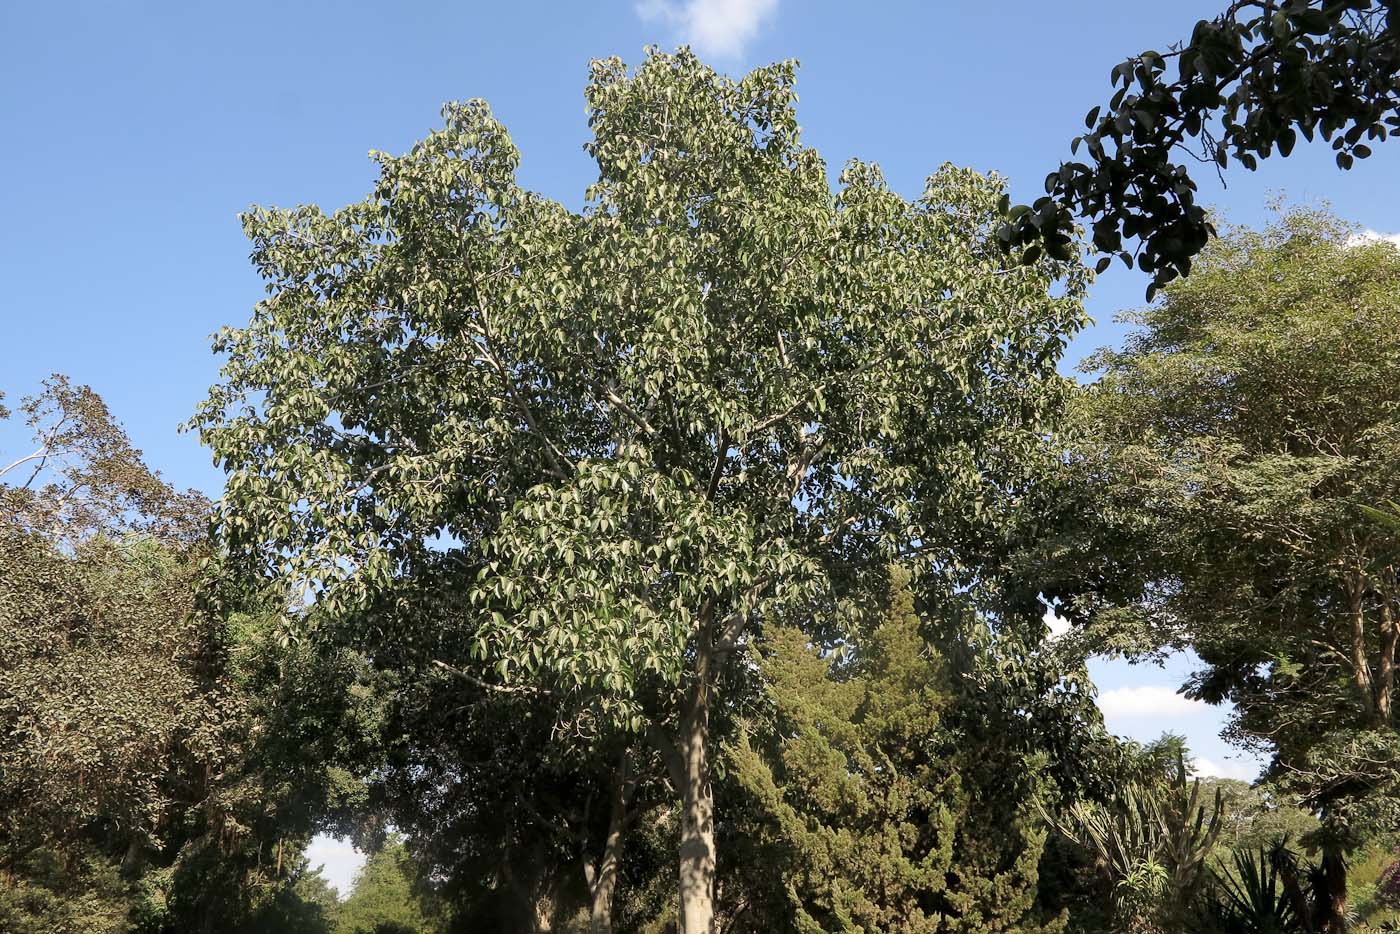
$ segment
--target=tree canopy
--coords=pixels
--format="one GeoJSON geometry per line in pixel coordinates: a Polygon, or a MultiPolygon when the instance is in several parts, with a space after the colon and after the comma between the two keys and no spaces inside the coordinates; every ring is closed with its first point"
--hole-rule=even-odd
{"type": "Polygon", "coordinates": [[[1099,605],[1090,590],[1083,605],[1100,623],[1101,646],[1191,646],[1204,664],[1188,687],[1192,697],[1234,704],[1233,736],[1275,755],[1270,775],[1322,813],[1335,873],[1343,848],[1395,821],[1397,743],[1394,696],[1397,610],[1395,531],[1371,519],[1364,506],[1380,502],[1400,483],[1395,366],[1400,360],[1400,252],[1390,243],[1369,241],[1325,213],[1294,210],[1263,231],[1232,230],[1205,251],[1194,275],[1166,289],[1164,301],[1133,316],[1137,329],[1121,349],[1102,352],[1086,364],[1104,375],[1084,397],[1085,435],[1079,461],[1102,496],[1105,540],[1127,548],[1133,586],[1099,605]]]}
{"type": "Polygon", "coordinates": [[[685,53],[652,55],[632,74],[617,59],[595,63],[587,93],[598,178],[578,213],[517,186],[515,147],[481,101],[444,108],[447,125],[400,158],[377,154],[382,176],[368,199],[328,215],[312,207],[254,210],[244,220],[270,293],[247,327],[220,334],[225,373],[194,421],[229,475],[217,525],[223,541],[286,582],[307,587],[329,613],[358,607],[393,590],[445,547],[459,564],[472,609],[457,621],[500,682],[553,695],[566,730],[584,739],[648,726],[682,801],[682,929],[707,930],[714,859],[709,736],[710,705],[726,662],[768,620],[802,621],[818,638],[838,635],[853,603],[889,559],[904,557],[946,589],[975,583],[977,544],[1015,514],[1067,385],[1053,367],[1066,340],[1082,323],[1083,270],[1068,261],[1005,269],[993,236],[1000,182],[945,167],[913,203],[890,191],[874,166],[851,162],[833,193],[823,161],[798,140],[791,63],[728,80],[685,53]]]}

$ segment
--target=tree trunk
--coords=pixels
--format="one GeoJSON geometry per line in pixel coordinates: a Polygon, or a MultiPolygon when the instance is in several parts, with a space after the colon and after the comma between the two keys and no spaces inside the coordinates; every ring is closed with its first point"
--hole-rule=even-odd
{"type": "Polygon", "coordinates": [[[1346,931],[1347,883],[1345,859],[1340,847],[1334,842],[1324,843],[1321,865],[1321,891],[1316,893],[1317,930],[1322,934],[1342,934],[1346,931]]]}
{"type": "Polygon", "coordinates": [[[129,876],[134,875],[140,865],[144,849],[142,841],[139,837],[134,837],[129,843],[120,865],[121,872],[129,876]]]}
{"type": "Polygon", "coordinates": [[[697,679],[682,717],[679,741],[682,805],[679,857],[679,892],[680,934],[713,934],[715,857],[713,798],[710,776],[709,741],[709,694],[708,659],[702,658],[697,667],[697,679]]]}
{"type": "Polygon", "coordinates": [[[1355,684],[1365,713],[1373,717],[1376,712],[1376,693],[1366,643],[1364,604],[1365,582],[1362,574],[1359,570],[1347,575],[1346,587],[1347,608],[1351,627],[1351,645],[1355,684]]]}
{"type": "Polygon", "coordinates": [[[1389,723],[1392,716],[1392,704],[1397,643],[1400,632],[1391,602],[1387,599],[1382,605],[1381,632],[1381,646],[1377,677],[1376,694],[1376,716],[1384,723],[1389,723]]]}
{"type": "Polygon", "coordinates": [[[502,859],[500,870],[500,880],[513,899],[508,903],[510,914],[518,918],[523,924],[526,934],[537,934],[542,929],[541,918],[541,887],[537,884],[526,885],[516,873],[509,857],[502,859]]]}
{"type": "Polygon", "coordinates": [[[612,934],[612,904],[617,882],[628,814],[627,813],[633,787],[628,752],[624,749],[620,757],[618,766],[613,778],[608,829],[601,860],[595,869],[590,863],[585,865],[590,894],[590,934],[612,934]]]}

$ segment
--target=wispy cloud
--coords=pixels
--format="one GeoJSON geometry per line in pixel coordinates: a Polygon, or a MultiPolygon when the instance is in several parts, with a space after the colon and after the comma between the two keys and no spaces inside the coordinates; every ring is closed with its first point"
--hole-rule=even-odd
{"type": "Polygon", "coordinates": [[[1354,246],[1376,241],[1388,242],[1400,247],[1400,233],[1386,233],[1368,229],[1349,239],[1348,244],[1354,246]]]}
{"type": "Polygon", "coordinates": [[[722,57],[737,57],[776,11],[778,0],[639,0],[634,7],[644,21],[661,23],[671,28],[680,40],[691,45],[701,54],[722,57]]]}
{"type": "Polygon", "coordinates": [[[1190,716],[1208,712],[1208,704],[1188,699],[1169,687],[1148,685],[1144,686],[1117,688],[1106,691],[1099,695],[1098,704],[1105,717],[1173,717],[1190,716]]]}

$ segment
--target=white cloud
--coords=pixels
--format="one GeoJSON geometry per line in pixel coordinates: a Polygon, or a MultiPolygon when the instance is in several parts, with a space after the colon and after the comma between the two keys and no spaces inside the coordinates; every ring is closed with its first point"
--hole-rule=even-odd
{"type": "Polygon", "coordinates": [[[1196,774],[1205,777],[1213,777],[1233,779],[1249,782],[1253,781],[1259,776],[1260,768],[1259,763],[1235,760],[1228,760],[1222,763],[1203,757],[1194,757],[1193,764],[1196,774]]]}
{"type": "Polygon", "coordinates": [[[355,875],[364,864],[367,856],[360,852],[348,841],[322,834],[312,839],[306,851],[306,856],[312,869],[321,866],[323,875],[331,885],[335,887],[341,899],[348,897],[352,888],[355,875]]]}
{"type": "Polygon", "coordinates": [[[1191,700],[1179,694],[1172,687],[1146,685],[1135,687],[1116,688],[1101,693],[1098,698],[1098,706],[1106,718],[1119,717],[1173,717],[1192,716],[1208,712],[1208,705],[1202,702],[1191,700]]]}
{"type": "Polygon", "coordinates": [[[1044,616],[1044,623],[1049,629],[1048,639],[1052,641],[1070,630],[1071,626],[1069,621],[1058,616],[1052,607],[1047,607],[1044,616]]]}
{"type": "Polygon", "coordinates": [[[648,22],[661,22],[671,27],[683,41],[693,46],[702,55],[733,57],[740,55],[745,47],[757,34],[760,28],[776,11],[778,0],[639,0],[635,7],[638,15],[648,22]]]}
{"type": "Polygon", "coordinates": [[[1368,229],[1348,239],[1348,245],[1355,246],[1378,241],[1388,242],[1400,247],[1400,233],[1386,233],[1368,229]]]}

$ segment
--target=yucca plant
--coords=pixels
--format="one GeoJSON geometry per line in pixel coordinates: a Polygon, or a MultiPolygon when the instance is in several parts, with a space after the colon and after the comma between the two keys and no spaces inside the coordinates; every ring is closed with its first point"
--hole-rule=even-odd
{"type": "Polygon", "coordinates": [[[1301,918],[1285,883],[1284,871],[1296,865],[1291,859],[1292,855],[1281,841],[1271,846],[1233,852],[1230,868],[1224,871],[1212,869],[1211,878],[1215,892],[1216,917],[1222,922],[1218,927],[1222,934],[1296,934],[1307,930],[1308,918],[1306,914],[1301,918]]]}
{"type": "Polygon", "coordinates": [[[1210,869],[1210,897],[1201,899],[1199,909],[1190,926],[1196,934],[1315,934],[1319,929],[1321,900],[1325,898],[1325,880],[1317,864],[1299,857],[1286,836],[1256,849],[1233,852],[1230,865],[1210,869]]]}

